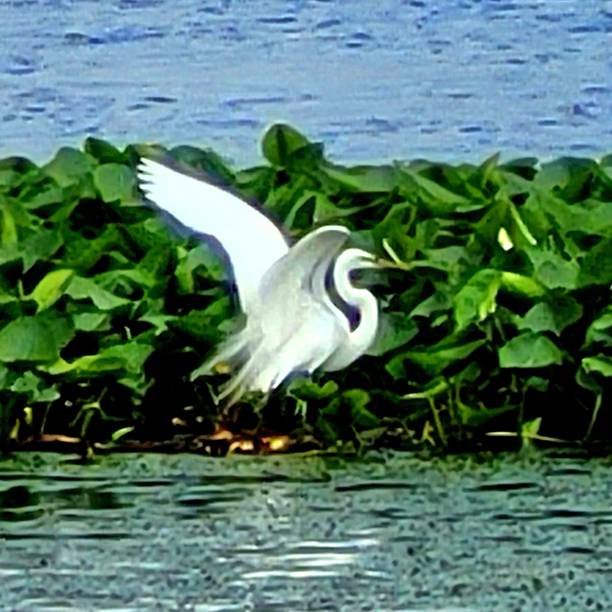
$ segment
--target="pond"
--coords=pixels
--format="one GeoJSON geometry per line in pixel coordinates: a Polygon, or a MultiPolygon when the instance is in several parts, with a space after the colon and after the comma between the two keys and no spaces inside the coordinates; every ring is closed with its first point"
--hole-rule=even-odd
{"type": "Polygon", "coordinates": [[[258,457],[234,456],[219,460],[192,455],[115,455],[84,466],[67,456],[25,454],[0,464],[0,597],[3,609],[18,610],[449,610],[612,609],[612,511],[609,503],[612,478],[609,459],[585,459],[578,456],[546,454],[507,455],[494,458],[475,455],[426,460],[394,453],[372,453],[357,461],[333,457],[309,456],[258,457]]]}
{"type": "Polygon", "coordinates": [[[594,156],[610,152],[612,141],[612,63],[608,45],[612,24],[612,3],[608,0],[454,0],[433,3],[417,0],[346,3],[335,0],[262,1],[249,3],[215,0],[8,0],[0,2],[0,37],[6,49],[0,56],[0,156],[25,154],[43,162],[62,144],[78,145],[90,134],[122,144],[137,141],[209,145],[239,166],[259,161],[258,140],[269,122],[288,121],[311,139],[323,141],[332,157],[344,162],[423,157],[444,161],[480,161],[493,153],[555,157],[565,154],[594,156]]]}

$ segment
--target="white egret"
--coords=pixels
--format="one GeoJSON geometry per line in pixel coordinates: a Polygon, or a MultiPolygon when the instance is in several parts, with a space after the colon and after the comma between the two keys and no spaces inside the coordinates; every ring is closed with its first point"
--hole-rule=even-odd
{"type": "Polygon", "coordinates": [[[378,302],[371,291],[352,285],[350,273],[356,269],[382,267],[387,264],[365,250],[353,248],[342,249],[349,235],[349,229],[338,225],[320,227],[303,237],[291,247],[278,227],[263,214],[240,198],[208,181],[175,170],[159,162],[142,158],[138,168],[139,185],[146,198],[192,232],[214,237],[227,253],[232,267],[240,305],[246,316],[246,325],[222,343],[216,353],[195,372],[195,376],[212,371],[213,365],[224,362],[232,366],[233,376],[224,386],[217,400],[228,398],[228,404],[234,403],[247,391],[260,391],[267,395],[293,372],[311,373],[317,369],[332,371],[344,368],[366,352],[375,338],[378,325],[378,302]],[[348,316],[333,300],[328,289],[328,281],[332,284],[337,297],[345,308],[358,312],[358,322],[353,327],[348,316]]]}

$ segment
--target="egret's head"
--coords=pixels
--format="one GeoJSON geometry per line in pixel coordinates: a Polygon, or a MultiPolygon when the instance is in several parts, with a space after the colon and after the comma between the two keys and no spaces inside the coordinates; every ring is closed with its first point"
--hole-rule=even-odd
{"type": "Polygon", "coordinates": [[[356,248],[349,248],[342,252],[339,256],[336,262],[335,269],[336,273],[345,274],[350,280],[351,284],[371,286],[370,285],[378,284],[382,280],[375,274],[368,273],[367,270],[397,269],[398,267],[394,262],[383,259],[367,251],[356,248]]]}
{"type": "Polygon", "coordinates": [[[376,264],[376,256],[369,252],[355,247],[344,250],[341,256],[351,269],[355,270],[373,268],[379,267],[376,264]]]}
{"type": "Polygon", "coordinates": [[[356,248],[349,248],[344,251],[341,256],[350,268],[354,270],[367,269],[399,269],[402,267],[395,262],[379,257],[367,251],[356,248]]]}

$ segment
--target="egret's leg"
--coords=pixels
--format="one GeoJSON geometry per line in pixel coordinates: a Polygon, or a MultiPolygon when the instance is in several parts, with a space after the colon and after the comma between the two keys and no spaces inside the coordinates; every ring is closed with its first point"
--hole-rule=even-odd
{"type": "Polygon", "coordinates": [[[215,406],[218,406],[220,402],[220,397],[215,392],[212,386],[213,385],[211,385],[207,383],[206,385],[210,394],[212,399],[215,406]]]}
{"type": "Polygon", "coordinates": [[[261,411],[267,404],[271,395],[272,389],[262,393],[262,394],[253,408],[258,415],[261,411]]]}

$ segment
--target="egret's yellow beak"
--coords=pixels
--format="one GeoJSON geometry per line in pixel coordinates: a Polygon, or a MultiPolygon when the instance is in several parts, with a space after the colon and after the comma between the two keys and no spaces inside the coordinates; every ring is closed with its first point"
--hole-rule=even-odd
{"type": "Polygon", "coordinates": [[[407,263],[400,261],[394,261],[382,258],[376,258],[374,261],[375,267],[383,269],[391,269],[402,270],[406,271],[411,269],[411,266],[407,263]]]}

